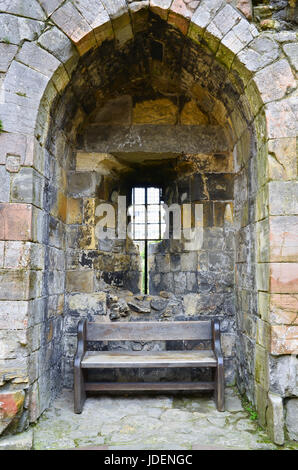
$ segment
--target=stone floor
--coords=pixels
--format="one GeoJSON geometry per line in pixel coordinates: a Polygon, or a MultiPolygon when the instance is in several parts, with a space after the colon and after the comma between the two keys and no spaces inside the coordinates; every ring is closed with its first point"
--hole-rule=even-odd
{"type": "Polygon", "coordinates": [[[55,401],[51,409],[45,412],[39,422],[34,428],[34,449],[66,449],[86,447],[100,447],[112,449],[187,449],[221,448],[232,449],[276,449],[277,447],[270,442],[266,434],[258,428],[256,422],[251,420],[247,412],[243,410],[240,399],[232,389],[228,389],[226,399],[226,411],[222,413],[217,411],[210,395],[205,397],[157,396],[103,397],[87,398],[82,415],[74,415],[73,410],[73,397],[71,391],[64,391],[63,395],[55,401]]]}
{"type": "Polygon", "coordinates": [[[265,433],[259,429],[256,421],[251,420],[249,414],[243,409],[239,398],[233,389],[226,389],[226,411],[222,413],[218,412],[210,395],[198,397],[166,396],[94,397],[87,399],[82,415],[74,415],[73,410],[73,392],[65,391],[43,415],[37,424],[21,435],[0,440],[0,450],[10,448],[19,449],[32,448],[36,450],[86,448],[122,450],[155,449],[163,450],[182,449],[188,450],[195,449],[250,449],[254,450],[269,449],[292,449],[297,447],[290,444],[280,448],[271,443],[265,433]]]}

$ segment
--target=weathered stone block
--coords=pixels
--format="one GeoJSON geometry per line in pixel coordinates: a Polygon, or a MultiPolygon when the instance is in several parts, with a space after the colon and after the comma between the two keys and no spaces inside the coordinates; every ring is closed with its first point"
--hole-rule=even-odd
{"type": "Polygon", "coordinates": [[[132,99],[130,95],[126,95],[109,100],[107,103],[106,103],[99,109],[95,110],[95,111],[92,115],[90,122],[93,124],[95,123],[105,125],[130,125],[132,121],[132,99]]]}
{"type": "Polygon", "coordinates": [[[269,37],[263,36],[265,37],[260,36],[252,40],[254,41],[248,45],[250,46],[241,51],[240,51],[237,57],[250,71],[254,72],[261,69],[272,62],[279,57],[279,53],[278,44],[269,37]]]}
{"type": "Polygon", "coordinates": [[[96,195],[96,189],[100,183],[100,177],[93,172],[84,172],[80,173],[69,173],[68,178],[68,187],[69,193],[76,197],[80,196],[84,196],[91,197],[96,195]]]}
{"type": "Polygon", "coordinates": [[[101,0],[112,21],[116,39],[118,40],[120,44],[124,44],[125,42],[133,37],[132,26],[131,28],[130,17],[128,11],[128,7],[125,0],[101,0]]]}
{"type": "Polygon", "coordinates": [[[257,323],[256,336],[256,340],[258,344],[267,350],[269,350],[271,337],[270,336],[271,331],[270,330],[270,325],[259,318],[258,317],[257,323]]]}
{"type": "Polygon", "coordinates": [[[296,142],[296,138],[291,138],[287,139],[285,138],[283,139],[279,139],[269,140],[268,145],[269,156],[268,169],[268,175],[270,179],[275,180],[292,180],[296,179],[297,175],[297,157],[296,142]]]}
{"type": "MultiPolygon", "coordinates": [[[[10,105],[14,104],[24,108],[26,108],[34,110],[39,108],[41,100],[48,83],[48,78],[43,74],[17,61],[13,61],[7,73],[4,83],[4,95],[5,103],[10,105]]],[[[18,131],[15,127],[14,132],[18,131]]]]}
{"type": "Polygon", "coordinates": [[[10,180],[10,176],[6,169],[4,165],[0,165],[0,203],[7,202],[9,201],[9,194],[10,180]]]}
{"type": "Polygon", "coordinates": [[[29,399],[30,403],[29,414],[29,418],[30,422],[36,422],[36,421],[40,415],[40,402],[39,385],[38,381],[35,381],[29,388],[29,399]]]}
{"type": "Polygon", "coordinates": [[[258,413],[258,418],[259,424],[263,427],[267,426],[266,425],[266,412],[268,405],[268,393],[257,383],[255,383],[255,400],[256,406],[258,413]]]}
{"type": "Polygon", "coordinates": [[[25,300],[29,298],[29,273],[24,271],[10,270],[0,270],[0,300],[25,300]]]}
{"type": "Polygon", "coordinates": [[[150,0],[150,8],[153,12],[157,14],[163,19],[167,19],[168,15],[168,10],[171,5],[172,1],[173,0],[150,0]]]}
{"type": "Polygon", "coordinates": [[[180,256],[180,260],[181,270],[184,271],[191,271],[195,272],[197,269],[197,253],[195,252],[191,252],[189,253],[182,253],[180,256]]]}
{"type": "Polygon", "coordinates": [[[296,87],[296,82],[290,67],[288,61],[284,59],[282,59],[273,64],[266,67],[255,75],[255,81],[257,85],[263,99],[265,103],[271,101],[277,100],[282,98],[296,87]]]}
{"type": "Polygon", "coordinates": [[[275,393],[283,397],[298,396],[298,358],[294,355],[272,356],[271,355],[269,364],[270,368],[270,390],[275,393]]]}
{"type": "Polygon", "coordinates": [[[38,2],[35,0],[29,0],[25,3],[21,0],[11,0],[9,1],[5,0],[1,0],[0,5],[0,10],[9,13],[14,14],[21,17],[25,17],[40,20],[45,20],[46,18],[44,13],[38,2]]]}
{"type": "Polygon", "coordinates": [[[74,6],[71,2],[67,2],[59,8],[52,14],[51,18],[57,25],[70,39],[76,46],[81,56],[85,53],[91,48],[95,46],[96,42],[95,36],[90,25],[88,24],[86,20],[79,12],[74,6]]]}
{"type": "Polygon", "coordinates": [[[256,281],[257,289],[263,291],[268,291],[269,289],[269,264],[267,263],[258,263],[256,266],[256,281]]]}
{"type": "Polygon", "coordinates": [[[224,153],[230,150],[229,145],[222,129],[218,126],[174,126],[165,124],[162,126],[150,125],[120,126],[93,126],[85,132],[85,141],[83,147],[84,151],[101,153],[140,152],[139,142],[142,141],[142,152],[147,153],[178,153],[183,152],[191,154],[196,154],[198,149],[204,154],[224,153]]]}
{"type": "Polygon", "coordinates": [[[233,175],[226,174],[222,175],[210,174],[209,173],[207,181],[207,188],[209,195],[210,200],[229,200],[233,199],[233,175]]]}
{"type": "Polygon", "coordinates": [[[17,242],[5,242],[5,249],[4,268],[15,269],[20,269],[25,268],[30,266],[31,247],[31,243],[26,243],[15,241],[17,242]]]}
{"type": "Polygon", "coordinates": [[[256,221],[264,219],[268,217],[269,193],[268,189],[268,185],[265,186],[259,190],[256,196],[256,208],[255,219],[256,221]]]}
{"type": "Polygon", "coordinates": [[[209,122],[208,116],[201,111],[197,104],[195,100],[189,100],[184,106],[181,112],[180,119],[180,123],[183,125],[207,125],[209,122]]]}
{"type": "Polygon", "coordinates": [[[266,112],[266,117],[268,132],[268,137],[273,139],[278,138],[283,138],[296,137],[298,128],[298,118],[297,120],[298,112],[298,98],[295,96],[291,96],[288,98],[284,98],[282,101],[274,102],[267,104],[265,108],[266,112]]]}
{"type": "Polygon", "coordinates": [[[298,398],[291,398],[286,404],[286,425],[290,440],[291,439],[298,441],[298,398]]]}
{"type": "Polygon", "coordinates": [[[53,82],[57,88],[58,91],[62,91],[70,80],[64,68],[61,63],[56,57],[34,43],[25,42],[23,46],[19,52],[17,56],[17,60],[37,71],[42,73],[50,79],[52,78],[53,82]]]}
{"type": "Polygon", "coordinates": [[[278,181],[273,181],[269,183],[269,209],[271,215],[298,215],[298,181],[290,181],[284,182],[278,181]],[[280,197],[276,198],[277,193],[280,197]]]}
{"type": "Polygon", "coordinates": [[[239,23],[242,18],[238,11],[233,8],[229,5],[227,5],[214,17],[213,22],[214,24],[222,34],[222,37],[237,24],[239,23]]]}
{"type": "Polygon", "coordinates": [[[19,173],[12,177],[11,190],[11,201],[14,202],[31,203],[41,208],[43,207],[43,196],[44,182],[43,177],[32,168],[22,168],[19,173]]]}
{"type": "Polygon", "coordinates": [[[298,216],[280,216],[275,217],[270,217],[269,221],[270,227],[270,261],[277,262],[295,262],[298,258],[298,239],[297,235],[298,231],[298,216]]]}
{"type": "Polygon", "coordinates": [[[8,44],[4,43],[0,43],[0,72],[6,73],[4,72],[6,72],[18,49],[16,45],[8,44]]]}
{"type": "Polygon", "coordinates": [[[88,313],[96,315],[106,315],[106,293],[102,292],[87,294],[76,294],[68,296],[68,306],[71,311],[81,314],[88,314],[88,313]]]}
{"type": "Polygon", "coordinates": [[[49,16],[62,4],[64,0],[40,0],[40,3],[46,12],[49,16]]]}
{"type": "Polygon", "coordinates": [[[50,271],[46,274],[48,274],[48,287],[47,285],[50,294],[63,294],[63,293],[65,289],[65,277],[64,272],[63,272],[55,270],[54,271],[50,271]]]}
{"type": "Polygon", "coordinates": [[[270,229],[269,225],[269,221],[268,218],[256,223],[257,250],[257,261],[262,263],[269,262],[270,260],[270,248],[269,233],[270,229]]]}
{"type": "Polygon", "coordinates": [[[162,98],[163,99],[145,101],[136,103],[135,107],[133,109],[133,124],[176,124],[178,117],[178,110],[177,106],[173,104],[173,102],[168,99],[162,98]]]}
{"type": "Polygon", "coordinates": [[[30,41],[34,40],[41,32],[46,25],[42,22],[27,18],[8,14],[0,13],[0,22],[1,40],[5,40],[9,41],[9,43],[18,45],[22,40],[26,39],[30,41]]]}
{"type": "Polygon", "coordinates": [[[283,401],[281,397],[272,393],[268,393],[268,408],[266,413],[267,421],[267,427],[270,436],[273,442],[279,445],[284,445],[284,418],[283,401]]]}
{"type": "Polygon", "coordinates": [[[4,241],[0,241],[0,268],[3,268],[4,266],[4,255],[5,243],[4,241]]]}
{"type": "Polygon", "coordinates": [[[290,354],[298,354],[298,326],[286,325],[280,326],[271,326],[271,353],[275,355],[290,354]]]}
{"type": "Polygon", "coordinates": [[[93,293],[93,280],[94,272],[89,270],[90,271],[68,271],[66,275],[66,288],[67,292],[84,292],[93,293]]]}
{"type": "Polygon", "coordinates": [[[221,0],[202,0],[199,5],[192,17],[192,23],[201,29],[204,29],[208,25],[219,10],[225,3],[221,0]]]}
{"type": "Polygon", "coordinates": [[[20,162],[23,163],[25,162],[26,152],[26,148],[27,144],[26,137],[22,135],[16,134],[0,133],[0,144],[1,142],[0,151],[0,164],[6,165],[8,156],[14,156],[20,158],[20,162]]]}
{"type": "Polygon", "coordinates": [[[79,199],[68,198],[67,205],[67,213],[66,222],[69,224],[81,224],[82,222],[82,201],[83,200],[79,199]]]}
{"type": "Polygon", "coordinates": [[[200,300],[200,295],[198,294],[187,294],[183,296],[183,300],[185,312],[186,315],[197,315],[198,311],[198,304],[200,300]]]}
{"type": "Polygon", "coordinates": [[[109,40],[113,39],[114,35],[113,29],[108,12],[104,7],[102,2],[98,2],[97,0],[75,0],[74,3],[76,7],[82,15],[87,21],[91,26],[94,32],[98,45],[99,45],[105,40],[109,40]]]}
{"type": "Polygon", "coordinates": [[[19,358],[17,357],[27,356],[29,353],[27,349],[27,341],[26,330],[4,330],[0,332],[0,341],[1,339],[0,355],[1,361],[19,358]]]}
{"type": "Polygon", "coordinates": [[[71,74],[75,67],[79,59],[78,53],[76,49],[68,37],[60,30],[54,26],[46,31],[39,37],[38,42],[42,47],[52,54],[62,63],[69,74],[71,74]]]}
{"type": "Polygon", "coordinates": [[[125,0],[102,0],[103,5],[105,6],[106,10],[112,19],[116,19],[129,11],[125,0]]]}
{"type": "Polygon", "coordinates": [[[28,311],[29,303],[23,301],[19,302],[9,301],[0,301],[0,330],[25,330],[28,324],[28,319],[29,313],[28,311]]]}
{"type": "MultiPolygon", "coordinates": [[[[44,211],[34,206],[33,205],[32,218],[32,242],[44,243],[45,239],[48,235],[47,228],[48,230],[48,222],[46,219],[46,215],[44,211]]],[[[59,233],[60,237],[58,241],[58,247],[63,242],[63,238],[64,234],[63,230],[64,226],[59,233]]],[[[51,229],[49,235],[51,242],[53,239],[53,234],[51,229]]],[[[56,224],[59,224],[58,220],[56,224]]],[[[50,226],[52,230],[52,226],[50,225],[50,226]]]]}
{"type": "Polygon", "coordinates": [[[255,356],[255,379],[256,381],[264,390],[268,390],[269,386],[269,367],[268,352],[262,346],[256,345],[255,356]]]}
{"type": "Polygon", "coordinates": [[[296,43],[290,43],[284,45],[283,48],[291,63],[297,72],[298,70],[298,44],[296,43]]]}

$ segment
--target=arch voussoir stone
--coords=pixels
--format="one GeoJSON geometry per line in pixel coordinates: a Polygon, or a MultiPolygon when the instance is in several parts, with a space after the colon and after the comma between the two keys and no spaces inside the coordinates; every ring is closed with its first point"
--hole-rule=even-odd
{"type": "Polygon", "coordinates": [[[96,45],[96,40],[95,35],[90,25],[87,21],[74,6],[71,2],[66,2],[51,15],[51,19],[71,40],[75,45],[81,55],[85,54],[89,50],[96,45]]]}

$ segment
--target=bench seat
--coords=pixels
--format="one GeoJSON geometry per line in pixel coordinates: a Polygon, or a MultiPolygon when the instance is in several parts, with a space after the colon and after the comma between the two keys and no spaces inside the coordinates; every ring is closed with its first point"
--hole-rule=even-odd
{"type": "Polygon", "coordinates": [[[217,361],[212,350],[197,350],[192,351],[148,351],[144,352],[126,351],[128,352],[113,351],[107,352],[87,351],[84,356],[81,362],[81,367],[89,369],[106,368],[137,368],[188,367],[217,367],[217,361]]]}
{"type": "Polygon", "coordinates": [[[81,413],[86,397],[86,392],[97,391],[149,391],[153,390],[161,392],[183,390],[214,390],[216,404],[218,411],[224,411],[224,368],[220,340],[220,324],[219,319],[198,321],[146,322],[88,322],[85,317],[78,323],[78,339],[77,350],[74,362],[74,413],[81,413]],[[152,382],[92,382],[88,380],[91,376],[88,371],[96,369],[117,369],[120,368],[134,369],[151,368],[211,368],[212,378],[209,382],[198,381],[186,382],[179,382],[175,381],[169,382],[160,381],[152,382]],[[107,351],[89,351],[89,342],[102,342],[107,343],[112,341],[136,341],[140,342],[161,341],[176,341],[180,343],[186,341],[209,341],[205,346],[211,349],[199,350],[185,350],[182,346],[182,350],[148,351],[115,350],[107,351]]]}

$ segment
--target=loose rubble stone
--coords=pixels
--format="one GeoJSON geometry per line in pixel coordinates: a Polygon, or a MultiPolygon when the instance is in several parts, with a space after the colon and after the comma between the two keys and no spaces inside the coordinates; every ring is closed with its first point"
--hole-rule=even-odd
{"type": "Polygon", "coordinates": [[[127,303],[130,308],[139,313],[149,313],[151,312],[150,305],[148,302],[134,302],[128,301],[127,303]]]}

